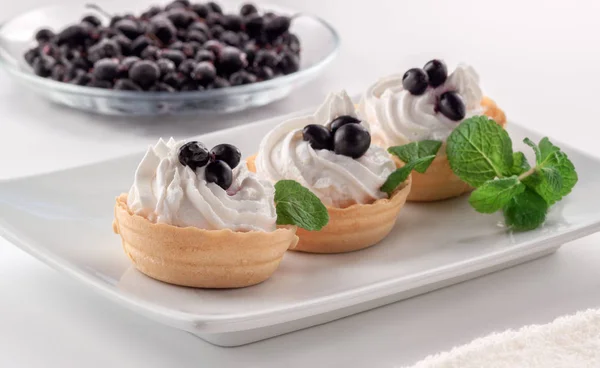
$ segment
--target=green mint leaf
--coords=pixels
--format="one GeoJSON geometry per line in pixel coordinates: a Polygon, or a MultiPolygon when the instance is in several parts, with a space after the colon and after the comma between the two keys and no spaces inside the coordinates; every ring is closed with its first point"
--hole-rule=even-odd
{"type": "Polygon", "coordinates": [[[511,170],[511,174],[514,175],[520,175],[531,169],[531,167],[525,156],[522,152],[514,152],[513,155],[513,166],[511,170]]]}
{"type": "MultiPolygon", "coordinates": [[[[442,141],[428,140],[414,142],[404,145],[391,147],[387,150],[392,154],[396,156],[405,163],[407,163],[431,156],[435,156],[439,150],[442,144],[442,141]]],[[[427,160],[420,164],[414,166],[414,170],[421,173],[425,172],[433,160],[429,161],[427,160]]]]}
{"type": "Polygon", "coordinates": [[[329,216],[326,208],[317,196],[297,182],[292,180],[280,180],[275,185],[275,200],[278,225],[295,225],[310,231],[317,231],[322,229],[329,221],[329,216]]]}
{"type": "Polygon", "coordinates": [[[420,173],[425,173],[431,164],[434,160],[436,156],[435,153],[434,155],[426,156],[420,158],[414,161],[410,161],[413,166],[413,170],[414,170],[420,173]]]}
{"type": "Polygon", "coordinates": [[[547,137],[545,137],[540,141],[539,146],[540,152],[542,160],[542,161],[546,160],[549,156],[556,152],[559,152],[560,150],[561,149],[556,146],[555,146],[551,143],[547,137]]]}
{"type": "Polygon", "coordinates": [[[574,166],[565,153],[555,146],[546,138],[541,140],[539,145],[540,157],[536,170],[533,174],[523,179],[523,181],[527,186],[535,191],[551,205],[557,202],[570,193],[579,179],[574,166]]]}
{"type": "Polygon", "coordinates": [[[459,178],[472,186],[477,187],[483,185],[486,181],[510,175],[513,164],[512,142],[507,132],[494,121],[484,116],[476,116],[465,120],[449,135],[447,142],[447,154],[452,170],[459,178]]]}
{"type": "Polygon", "coordinates": [[[469,202],[476,211],[483,213],[494,213],[506,206],[515,196],[525,191],[526,187],[523,183],[522,184],[516,175],[508,178],[502,178],[486,182],[472,193],[469,199],[469,202]]]}
{"type": "Polygon", "coordinates": [[[541,163],[542,159],[542,157],[540,149],[538,145],[537,145],[532,141],[528,138],[526,138],[522,141],[529,146],[534,150],[536,158],[536,163],[539,164],[541,163]]]}
{"type": "Polygon", "coordinates": [[[531,189],[527,188],[527,189],[513,198],[511,200],[504,208],[504,215],[506,224],[515,230],[522,231],[531,230],[540,226],[545,220],[548,209],[548,205],[545,200],[541,196],[531,189]]]}
{"type": "Polygon", "coordinates": [[[406,180],[413,169],[420,173],[425,173],[435,158],[442,144],[440,141],[428,140],[423,141],[414,142],[404,145],[391,147],[387,150],[392,154],[396,156],[406,164],[403,167],[398,169],[391,174],[381,188],[381,190],[391,196],[398,186],[406,180]]]}
{"type": "Polygon", "coordinates": [[[562,188],[562,179],[561,175],[559,171],[556,167],[542,167],[539,172],[543,176],[544,180],[547,184],[549,189],[553,192],[560,192],[562,188]]]}
{"type": "MultiPolygon", "coordinates": [[[[391,197],[391,196],[398,186],[406,180],[410,174],[414,167],[416,161],[414,161],[406,164],[402,167],[396,170],[391,174],[389,176],[386,181],[382,186],[380,190],[386,193],[391,197]]],[[[432,161],[435,156],[433,156],[432,161]]]]}

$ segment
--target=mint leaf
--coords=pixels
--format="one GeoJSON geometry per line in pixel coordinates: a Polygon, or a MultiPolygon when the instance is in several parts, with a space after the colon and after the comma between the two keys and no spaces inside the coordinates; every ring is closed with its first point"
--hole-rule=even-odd
{"type": "Polygon", "coordinates": [[[545,137],[540,141],[539,145],[540,153],[541,153],[542,161],[546,159],[551,155],[556,152],[560,151],[560,148],[559,148],[551,143],[547,137],[545,137]]]}
{"type": "Polygon", "coordinates": [[[431,164],[434,160],[436,156],[437,155],[432,155],[428,156],[422,157],[414,161],[411,161],[410,164],[412,164],[413,168],[412,169],[420,173],[425,173],[431,164]]]}
{"type": "Polygon", "coordinates": [[[310,231],[317,231],[322,229],[329,221],[329,216],[326,208],[317,196],[297,182],[292,180],[280,180],[275,185],[275,200],[278,225],[295,225],[310,231]]]}
{"type": "Polygon", "coordinates": [[[542,167],[539,172],[543,177],[548,186],[548,189],[554,192],[560,192],[562,187],[562,179],[561,175],[559,171],[556,167],[542,167]]]}
{"type": "Polygon", "coordinates": [[[452,170],[460,179],[474,187],[479,187],[489,180],[509,175],[513,166],[512,142],[507,132],[494,121],[484,116],[476,116],[465,120],[449,135],[447,142],[447,155],[452,170]]]}
{"type": "Polygon", "coordinates": [[[469,202],[476,211],[483,213],[494,213],[506,206],[512,199],[512,198],[521,193],[527,188],[523,183],[522,184],[516,175],[508,178],[502,178],[486,182],[472,193],[469,199],[469,202]]]}
{"type": "MultiPolygon", "coordinates": [[[[413,161],[404,165],[404,166],[396,170],[391,174],[388,177],[386,181],[382,186],[380,190],[386,193],[391,197],[391,196],[398,186],[406,180],[410,174],[414,167],[417,161],[413,161]]],[[[433,156],[432,161],[435,156],[433,156]]]]}
{"type": "Polygon", "coordinates": [[[525,156],[522,152],[514,152],[513,155],[513,166],[511,170],[511,174],[514,175],[520,175],[531,169],[531,167],[525,156]]]}
{"type": "Polygon", "coordinates": [[[541,163],[542,159],[542,157],[540,149],[538,145],[537,145],[532,141],[528,138],[526,138],[522,141],[526,144],[531,147],[534,151],[536,158],[536,163],[539,164],[541,163]]]}
{"type": "Polygon", "coordinates": [[[504,215],[506,224],[515,230],[522,231],[531,230],[540,226],[545,220],[548,209],[548,205],[545,200],[541,196],[531,189],[527,188],[527,189],[513,198],[504,208],[504,215]]]}
{"type": "Polygon", "coordinates": [[[574,166],[565,153],[551,143],[547,138],[540,140],[539,149],[539,161],[535,171],[533,174],[523,179],[524,183],[540,195],[550,205],[554,204],[570,193],[573,188],[578,181],[578,177],[574,166]]]}
{"type": "Polygon", "coordinates": [[[406,180],[413,169],[420,173],[425,173],[435,158],[442,144],[440,141],[428,140],[423,141],[414,142],[404,145],[391,147],[387,150],[392,154],[396,156],[406,164],[402,167],[390,174],[383,186],[379,189],[391,196],[398,186],[406,180]]]}
{"type": "MultiPolygon", "coordinates": [[[[392,154],[396,156],[405,163],[407,163],[432,156],[436,155],[442,145],[442,141],[428,140],[414,142],[404,145],[391,147],[387,150],[392,154]]],[[[421,173],[425,172],[433,160],[424,160],[421,164],[415,165],[414,170],[421,173]]]]}

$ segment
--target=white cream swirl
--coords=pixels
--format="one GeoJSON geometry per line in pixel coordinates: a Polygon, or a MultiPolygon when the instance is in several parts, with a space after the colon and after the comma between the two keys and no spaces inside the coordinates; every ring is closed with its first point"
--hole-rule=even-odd
{"type": "Polygon", "coordinates": [[[274,187],[269,181],[259,179],[257,175],[248,171],[245,162],[241,162],[233,171],[233,182],[230,188],[226,191],[214,183],[208,183],[205,179],[205,167],[193,170],[179,162],[178,155],[179,148],[186,142],[176,142],[172,138],[167,142],[160,139],[156,145],[150,147],[136,170],[134,182],[128,194],[128,206],[131,211],[156,223],[163,223],[181,227],[194,227],[211,230],[230,229],[234,231],[248,231],[253,230],[272,231],[276,229],[276,213],[274,205],[274,187]]]}
{"type": "Polygon", "coordinates": [[[484,96],[479,85],[479,77],[472,67],[460,64],[448,77],[442,85],[435,88],[429,87],[423,95],[413,95],[402,87],[402,75],[394,75],[382,79],[370,87],[364,94],[359,106],[359,114],[372,125],[372,134],[374,142],[385,147],[428,139],[445,140],[459,122],[453,121],[449,119],[435,109],[436,103],[442,93],[449,91],[456,91],[464,100],[467,112],[466,117],[482,114],[481,100],[484,96]]]}
{"type": "Polygon", "coordinates": [[[302,129],[309,124],[326,125],[337,117],[344,115],[356,116],[354,105],[346,92],[331,93],[314,115],[295,118],[284,122],[275,128],[262,140],[256,160],[257,172],[274,182],[284,179],[295,180],[313,192],[325,205],[343,208],[357,203],[366,204],[387,196],[379,189],[396,167],[385,149],[372,145],[362,157],[355,159],[326,150],[315,150],[302,137],[302,129]]]}

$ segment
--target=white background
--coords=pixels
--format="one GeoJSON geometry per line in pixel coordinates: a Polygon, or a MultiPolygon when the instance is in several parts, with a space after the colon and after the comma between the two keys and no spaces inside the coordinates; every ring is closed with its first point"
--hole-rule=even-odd
{"type": "MultiPolygon", "coordinates": [[[[452,65],[464,60],[479,70],[486,93],[497,101],[511,119],[600,156],[598,120],[600,69],[600,2],[591,1],[374,0],[366,1],[272,0],[276,3],[319,14],[334,24],[344,38],[341,54],[325,74],[281,103],[211,121],[188,118],[132,120],[92,116],[51,105],[15,84],[0,70],[0,180],[95,161],[141,149],[161,136],[175,136],[181,138],[235,125],[240,122],[276,115],[318,103],[328,91],[344,88],[355,94],[379,76],[421,65],[433,57],[443,57],[452,65]]],[[[0,367],[210,367],[214,366],[275,367],[395,367],[409,364],[429,354],[445,350],[491,332],[533,323],[547,323],[557,316],[600,305],[600,236],[591,236],[566,245],[555,255],[498,273],[335,322],[247,346],[229,349],[212,346],[190,335],[142,318],[108,301],[0,240],[0,367]]],[[[2,1],[1,21],[35,6],[51,4],[52,0],[2,1]]]]}

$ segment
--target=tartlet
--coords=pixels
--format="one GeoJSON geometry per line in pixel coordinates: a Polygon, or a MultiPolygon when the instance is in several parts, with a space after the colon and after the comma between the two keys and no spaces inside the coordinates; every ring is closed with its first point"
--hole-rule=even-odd
{"type": "Polygon", "coordinates": [[[315,253],[337,253],[353,251],[366,248],[376,244],[388,235],[395,223],[398,214],[404,205],[411,189],[411,182],[410,178],[400,185],[389,198],[380,189],[390,174],[395,171],[396,166],[386,149],[371,144],[367,124],[357,120],[353,103],[345,92],[331,93],[314,115],[299,117],[284,121],[265,136],[260,145],[259,153],[247,159],[249,170],[273,181],[288,179],[296,180],[315,194],[325,205],[329,214],[329,222],[321,231],[309,231],[298,229],[297,234],[300,239],[294,250],[315,253]],[[344,125],[335,131],[334,122],[344,120],[353,122],[347,125],[361,125],[361,134],[368,134],[369,144],[363,146],[363,150],[352,157],[352,152],[345,152],[339,147],[344,145],[340,137],[344,125]],[[306,137],[315,126],[330,130],[332,135],[332,146],[325,148],[306,137]]]}
{"type": "Polygon", "coordinates": [[[127,194],[122,194],[116,199],[113,231],[121,236],[124,251],[139,271],[155,279],[172,284],[200,288],[236,288],[254,285],[265,281],[276,271],[286,251],[296,245],[298,238],[295,234],[295,227],[281,227],[272,232],[256,231],[208,230],[191,227],[182,228],[166,224],[156,224],[141,216],[133,214],[127,206],[127,194]]]}
{"type": "MultiPolygon", "coordinates": [[[[378,243],[386,237],[392,229],[400,211],[405,204],[411,190],[411,179],[410,177],[392,194],[391,198],[383,198],[369,204],[354,204],[348,207],[342,208],[326,206],[329,216],[329,223],[319,231],[308,231],[304,229],[298,228],[296,234],[299,238],[297,245],[289,250],[313,253],[341,253],[354,251],[367,248],[378,243]]],[[[247,158],[247,164],[250,171],[256,172],[255,160],[257,155],[247,158]]]]}
{"type": "Polygon", "coordinates": [[[191,142],[184,144],[171,139],[168,143],[161,140],[147,152],[136,172],[134,183],[129,192],[121,194],[115,202],[113,229],[121,237],[124,250],[137,269],[148,276],[161,281],[182,286],[205,288],[238,288],[257,284],[266,280],[274,273],[287,249],[295,247],[298,240],[295,226],[276,227],[276,216],[273,185],[248,171],[246,164],[239,162],[239,151],[231,145],[218,145],[209,153],[200,142],[191,142]]]}
{"type": "MultiPolygon", "coordinates": [[[[454,128],[465,118],[476,115],[486,115],[504,127],[506,123],[506,115],[491,98],[484,96],[479,86],[479,77],[471,67],[460,65],[436,87],[430,86],[419,94],[414,94],[403,87],[404,75],[396,75],[383,78],[367,89],[358,107],[361,117],[372,125],[374,142],[385,147],[397,146],[428,139],[444,141],[454,128]],[[464,114],[459,118],[447,118],[440,110],[440,101],[447,92],[458,94],[464,103],[464,114]]],[[[436,158],[425,173],[412,172],[412,188],[407,200],[424,202],[441,200],[459,196],[472,190],[470,186],[460,180],[452,171],[446,156],[445,143],[440,149],[436,158]]],[[[400,167],[405,164],[395,156],[396,166],[400,167]]],[[[446,65],[434,59],[429,65],[434,61],[446,65]]]]}

